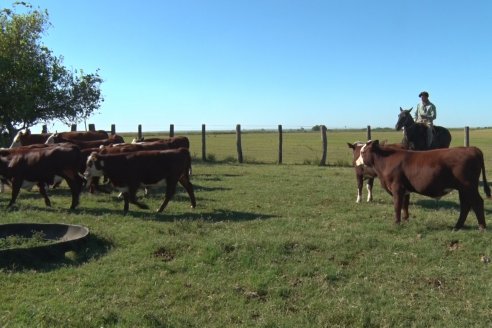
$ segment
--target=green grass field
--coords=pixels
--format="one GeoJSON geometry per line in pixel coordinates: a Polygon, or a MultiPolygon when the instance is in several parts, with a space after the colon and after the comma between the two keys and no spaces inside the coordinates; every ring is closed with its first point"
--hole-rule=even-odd
{"type": "MultiPolygon", "coordinates": [[[[479,233],[475,215],[471,212],[462,231],[452,232],[459,213],[457,193],[452,193],[438,201],[412,194],[410,209],[410,222],[394,226],[392,199],[375,183],[373,203],[355,204],[356,190],[353,168],[337,164],[350,163],[350,152],[345,143],[365,138],[365,131],[329,133],[328,166],[296,165],[316,162],[321,141],[318,133],[297,133],[284,137],[284,144],[296,145],[287,164],[275,165],[275,156],[266,157],[272,148],[275,154],[277,136],[243,135],[245,158],[256,164],[238,164],[226,158],[234,158],[235,135],[217,135],[218,142],[207,141],[216,160],[206,163],[195,160],[192,177],[198,205],[193,211],[182,187],[163,214],[131,206],[128,215],[122,216],[123,205],[114,194],[82,194],[80,207],[74,212],[67,211],[71,201],[66,188],[50,191],[53,208],[46,208],[38,192],[22,191],[13,210],[4,210],[11,194],[0,194],[1,223],[24,222],[60,222],[86,225],[92,234],[83,251],[69,252],[62,261],[3,266],[0,270],[0,327],[380,327],[488,327],[492,325],[492,248],[490,232],[479,233]],[[255,149],[266,149],[254,154],[255,149]]],[[[475,130],[470,132],[471,142],[484,150],[489,180],[492,172],[491,130],[475,130]]],[[[161,189],[152,191],[144,201],[156,210],[164,195],[161,189]]],[[[400,136],[395,132],[373,132],[373,138],[397,142],[400,136]]],[[[485,199],[486,221],[491,225],[492,201],[485,199]]],[[[192,135],[192,152],[200,154],[199,135],[192,135]]],[[[463,144],[462,131],[453,131],[454,145],[463,144]]]]}

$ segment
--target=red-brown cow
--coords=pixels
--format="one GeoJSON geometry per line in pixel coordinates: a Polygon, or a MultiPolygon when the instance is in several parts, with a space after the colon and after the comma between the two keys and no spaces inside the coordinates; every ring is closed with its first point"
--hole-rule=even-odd
{"type": "Polygon", "coordinates": [[[56,146],[39,145],[15,148],[11,150],[7,153],[3,151],[0,154],[0,175],[11,182],[12,194],[11,199],[7,207],[12,206],[15,202],[21,188],[25,182],[33,184],[38,184],[40,191],[44,198],[46,206],[52,206],[48,197],[45,189],[45,185],[53,185],[55,176],[59,176],[65,179],[72,193],[72,201],[70,209],[74,209],[79,204],[79,195],[81,191],[84,180],[79,175],[78,169],[81,158],[80,150],[77,146],[69,144],[61,144],[56,146]]]}
{"type": "Polygon", "coordinates": [[[51,135],[47,133],[37,134],[32,134],[30,130],[29,129],[19,130],[18,132],[14,138],[10,147],[11,148],[36,144],[41,144],[45,143],[48,138],[51,135]]]}
{"type": "Polygon", "coordinates": [[[80,149],[95,148],[102,146],[106,146],[114,144],[119,144],[124,143],[124,139],[118,135],[111,135],[104,139],[88,140],[68,139],[59,134],[55,133],[48,138],[46,142],[48,144],[63,143],[68,142],[77,145],[80,149]]]}
{"type": "Polygon", "coordinates": [[[361,155],[357,161],[358,165],[364,164],[374,168],[381,182],[382,187],[393,196],[396,223],[400,223],[403,210],[403,219],[408,220],[409,215],[408,210],[410,193],[415,192],[429,197],[438,198],[443,196],[453,190],[458,190],[460,202],[460,214],[454,229],[461,229],[471,208],[475,212],[480,230],[486,228],[483,199],[478,192],[480,172],[482,176],[485,194],[490,198],[491,190],[486,179],[483,154],[480,149],[473,147],[462,147],[424,151],[411,151],[386,147],[380,147],[379,142],[376,140],[367,142],[361,149],[361,155]]]}
{"type": "Polygon", "coordinates": [[[188,138],[184,136],[175,136],[177,137],[172,137],[165,139],[156,138],[152,138],[144,139],[145,138],[137,139],[132,140],[132,144],[137,144],[143,142],[160,142],[169,145],[169,149],[185,148],[189,149],[190,147],[190,143],[188,138]]]}
{"type": "Polygon", "coordinates": [[[166,181],[166,190],[165,199],[157,211],[161,213],[175,193],[177,183],[180,182],[186,190],[190,198],[192,208],[196,207],[196,202],[192,185],[189,179],[189,169],[191,165],[191,157],[189,151],[183,147],[178,149],[167,150],[161,151],[157,150],[145,151],[117,154],[99,154],[95,152],[88,157],[87,164],[87,168],[84,174],[88,181],[93,176],[104,176],[108,178],[113,185],[118,189],[123,192],[124,202],[124,213],[128,213],[129,203],[135,204],[141,208],[148,208],[145,204],[138,202],[136,195],[137,189],[141,186],[156,185],[166,181]]]}

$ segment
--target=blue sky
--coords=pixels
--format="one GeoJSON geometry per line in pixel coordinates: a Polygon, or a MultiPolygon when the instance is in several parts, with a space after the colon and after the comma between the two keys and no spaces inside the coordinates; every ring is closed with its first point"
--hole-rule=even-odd
{"type": "Polygon", "coordinates": [[[419,92],[426,89],[437,108],[437,125],[449,127],[475,127],[492,126],[490,112],[492,100],[492,1],[416,0],[385,1],[349,0],[330,1],[306,0],[162,0],[140,1],[91,0],[81,1],[37,0],[30,3],[48,11],[52,25],[42,41],[57,55],[63,55],[65,66],[94,73],[97,68],[104,81],[101,88],[105,99],[98,113],[89,120],[99,128],[109,129],[110,123],[115,123],[118,131],[133,131],[139,123],[145,131],[167,130],[172,122],[177,130],[199,130],[204,123],[208,130],[231,130],[239,123],[244,129],[275,128],[280,124],[287,128],[311,127],[320,123],[332,128],[394,127],[400,106],[406,108],[417,106],[419,92]]]}

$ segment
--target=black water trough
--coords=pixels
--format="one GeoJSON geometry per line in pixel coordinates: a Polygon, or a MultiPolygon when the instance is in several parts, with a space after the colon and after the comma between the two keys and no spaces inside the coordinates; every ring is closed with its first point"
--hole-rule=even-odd
{"type": "Polygon", "coordinates": [[[89,229],[83,226],[67,224],[35,223],[15,223],[11,224],[0,224],[0,238],[6,238],[10,236],[18,236],[24,238],[32,238],[35,233],[42,233],[45,240],[52,241],[48,244],[27,248],[12,248],[0,249],[0,262],[22,262],[50,260],[64,257],[66,251],[77,251],[84,243],[89,235],[89,229]]]}

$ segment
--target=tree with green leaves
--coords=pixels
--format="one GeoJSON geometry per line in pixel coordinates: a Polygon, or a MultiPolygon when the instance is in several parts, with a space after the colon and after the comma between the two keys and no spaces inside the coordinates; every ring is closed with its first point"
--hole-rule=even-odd
{"type": "Polygon", "coordinates": [[[63,66],[63,57],[54,55],[41,41],[42,34],[50,27],[49,16],[46,10],[34,9],[28,4],[24,2],[15,2],[11,9],[5,8],[0,11],[0,133],[5,134],[7,131],[10,139],[21,129],[28,128],[40,123],[46,123],[57,119],[67,125],[85,120],[98,110],[103,100],[100,88],[102,80],[97,71],[91,74],[86,74],[81,70],[69,70],[63,66]],[[19,13],[21,7],[25,9],[23,13],[19,13]]]}

